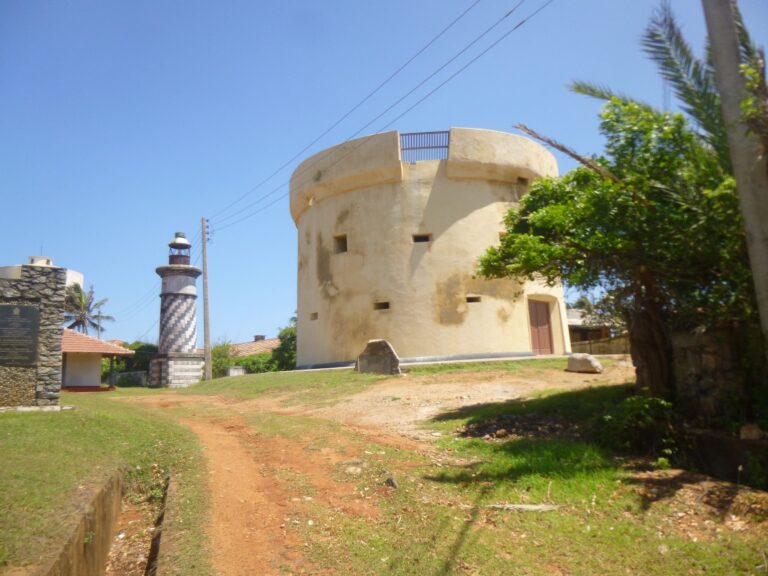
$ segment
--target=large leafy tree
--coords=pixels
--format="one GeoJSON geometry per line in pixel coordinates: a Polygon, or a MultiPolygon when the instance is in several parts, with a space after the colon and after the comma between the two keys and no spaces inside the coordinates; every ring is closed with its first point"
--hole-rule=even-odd
{"type": "Polygon", "coordinates": [[[75,329],[87,334],[89,328],[95,329],[100,337],[101,332],[105,330],[102,323],[105,321],[114,321],[113,317],[102,313],[102,307],[107,303],[108,299],[95,300],[94,291],[92,285],[86,293],[79,284],[73,284],[68,286],[65,294],[65,322],[69,323],[67,327],[71,329],[75,329]]]}
{"type": "Polygon", "coordinates": [[[560,178],[534,182],[528,195],[506,217],[507,233],[498,247],[490,248],[480,263],[480,272],[487,277],[542,277],[552,283],[561,280],[583,290],[604,289],[626,321],[639,388],[670,398],[675,394],[670,331],[754,317],[754,298],[734,182],[721,163],[718,154],[691,129],[682,115],[661,113],[626,99],[612,98],[603,110],[600,129],[606,140],[605,155],[560,178]]]}

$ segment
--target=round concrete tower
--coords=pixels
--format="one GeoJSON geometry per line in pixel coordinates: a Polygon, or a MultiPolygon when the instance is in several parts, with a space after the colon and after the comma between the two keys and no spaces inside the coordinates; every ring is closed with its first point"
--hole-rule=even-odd
{"type": "Polygon", "coordinates": [[[402,359],[454,359],[561,353],[570,352],[562,287],[535,281],[487,280],[476,277],[477,260],[489,246],[498,245],[506,212],[525,194],[532,179],[557,175],[556,159],[543,147],[522,136],[487,130],[456,128],[449,131],[411,134],[383,133],[343,143],[308,158],[293,173],[290,185],[290,210],[298,230],[297,364],[301,367],[342,364],[354,361],[371,339],[387,339],[402,359]]]}
{"type": "Polygon", "coordinates": [[[168,265],[158,267],[156,271],[162,280],[158,357],[151,363],[150,380],[153,386],[185,387],[200,380],[204,357],[196,352],[197,335],[196,302],[196,278],[203,272],[190,264],[190,254],[191,244],[183,232],[177,232],[169,245],[169,254],[168,265]]]}

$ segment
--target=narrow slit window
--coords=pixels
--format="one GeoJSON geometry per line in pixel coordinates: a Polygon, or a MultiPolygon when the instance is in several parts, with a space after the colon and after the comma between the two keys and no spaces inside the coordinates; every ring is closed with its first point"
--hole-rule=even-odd
{"type": "Polygon", "coordinates": [[[348,252],[347,234],[342,235],[334,236],[334,251],[336,254],[348,252]]]}
{"type": "Polygon", "coordinates": [[[481,302],[481,296],[473,295],[466,297],[466,302],[469,303],[477,303],[481,302]]]}
{"type": "Polygon", "coordinates": [[[414,234],[413,237],[413,242],[416,243],[428,243],[432,241],[432,235],[430,234],[414,234]]]}
{"type": "Polygon", "coordinates": [[[313,321],[318,319],[318,313],[316,312],[314,312],[310,314],[310,320],[312,320],[313,321]]]}
{"type": "Polygon", "coordinates": [[[374,310],[386,310],[390,309],[390,302],[386,301],[381,301],[383,302],[375,302],[374,305],[374,310]]]}

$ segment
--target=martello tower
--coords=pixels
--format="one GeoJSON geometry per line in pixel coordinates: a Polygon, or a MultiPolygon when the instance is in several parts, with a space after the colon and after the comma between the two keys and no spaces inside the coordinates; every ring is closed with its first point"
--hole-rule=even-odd
{"type": "Polygon", "coordinates": [[[533,179],[558,175],[556,160],[545,148],[524,137],[490,130],[454,128],[449,131],[407,134],[388,132],[349,141],[307,158],[293,173],[290,185],[290,209],[298,231],[297,364],[302,367],[352,363],[371,339],[387,339],[403,360],[488,358],[540,354],[562,354],[570,351],[562,285],[522,279],[485,280],[476,276],[477,260],[491,246],[499,244],[505,215],[527,191],[533,179]]]}
{"type": "Polygon", "coordinates": [[[162,280],[159,331],[159,354],[152,362],[150,369],[150,381],[152,386],[185,387],[200,381],[203,365],[203,355],[196,353],[197,330],[196,309],[196,278],[203,272],[190,264],[191,244],[184,233],[177,232],[169,245],[169,254],[168,265],[158,267],[156,271],[162,280]]]}

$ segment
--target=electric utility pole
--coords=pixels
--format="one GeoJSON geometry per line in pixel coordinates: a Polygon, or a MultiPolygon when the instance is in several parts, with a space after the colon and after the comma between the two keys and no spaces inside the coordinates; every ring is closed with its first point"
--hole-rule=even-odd
{"type": "Polygon", "coordinates": [[[756,135],[750,132],[741,117],[741,104],[746,96],[746,82],[740,70],[741,63],[739,42],[734,12],[736,5],[735,0],[702,0],[715,70],[716,84],[721,97],[721,106],[726,126],[731,159],[745,227],[747,246],[755,289],[766,355],[768,359],[768,157],[756,135]]]}
{"type": "Polygon", "coordinates": [[[204,330],[204,359],[205,363],[204,374],[204,380],[212,380],[212,360],[210,336],[209,311],[208,280],[207,247],[208,239],[208,224],[207,219],[203,217],[201,221],[202,227],[202,238],[203,282],[204,330]]]}

